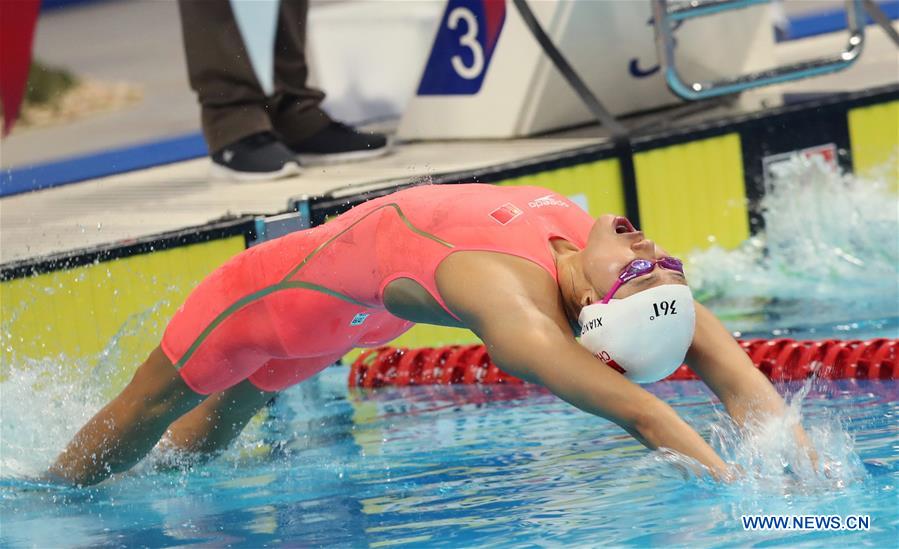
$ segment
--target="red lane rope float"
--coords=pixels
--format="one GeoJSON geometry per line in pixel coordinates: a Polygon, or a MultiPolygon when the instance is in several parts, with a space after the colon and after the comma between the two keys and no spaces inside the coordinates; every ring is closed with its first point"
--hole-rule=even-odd
{"type": "MultiPolygon", "coordinates": [[[[789,339],[738,340],[740,345],[756,366],[770,379],[776,381],[802,380],[814,374],[823,379],[899,379],[899,340],[881,338],[867,341],[849,340],[798,341],[789,339]]],[[[349,377],[349,386],[372,388],[387,386],[454,384],[522,384],[522,380],[500,370],[491,360],[484,345],[456,345],[444,347],[411,349],[385,347],[367,350],[353,362],[349,377]]],[[[699,378],[685,364],[665,380],[690,380],[699,378]]]]}

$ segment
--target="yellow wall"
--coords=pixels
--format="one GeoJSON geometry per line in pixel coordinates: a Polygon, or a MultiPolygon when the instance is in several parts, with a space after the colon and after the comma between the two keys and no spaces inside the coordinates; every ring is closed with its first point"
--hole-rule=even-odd
{"type": "Polygon", "coordinates": [[[878,176],[896,182],[899,178],[899,100],[886,103],[849,110],[848,122],[854,169],[856,174],[878,176]]]}
{"type": "Polygon", "coordinates": [[[158,343],[168,320],[192,288],[211,271],[245,247],[244,236],[234,237],[153,252],[0,283],[0,328],[2,340],[0,379],[5,378],[13,367],[20,366],[29,360],[56,359],[97,363],[102,352],[106,352],[104,360],[122,362],[110,370],[127,377],[158,343]]]}
{"type": "Polygon", "coordinates": [[[728,249],[737,246],[750,236],[740,138],[736,132],[722,136],[654,149],[634,155],[638,199],[642,230],[673,255],[685,255],[694,249],[718,245],[728,249]]]}
{"type": "Polygon", "coordinates": [[[625,212],[624,194],[620,174],[620,165],[618,159],[609,159],[503,181],[500,185],[533,185],[545,187],[565,196],[574,197],[581,195],[586,199],[589,212],[596,217],[606,212],[624,216],[625,212]]]}

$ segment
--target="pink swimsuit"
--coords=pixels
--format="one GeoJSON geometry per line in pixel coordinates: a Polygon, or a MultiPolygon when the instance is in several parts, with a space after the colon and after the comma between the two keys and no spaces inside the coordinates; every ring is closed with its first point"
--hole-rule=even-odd
{"type": "Polygon", "coordinates": [[[382,346],[407,330],[414,324],[390,314],[383,305],[383,289],[396,278],[411,278],[421,285],[453,316],[437,290],[435,276],[437,267],[449,254],[459,251],[493,251],[518,256],[534,262],[558,279],[549,239],[562,238],[582,248],[593,222],[589,214],[563,196],[539,187],[506,187],[471,184],[414,187],[361,204],[327,224],[271,241],[241,252],[205,279],[190,295],[166,328],[161,347],[190,388],[204,394],[220,391],[247,379],[260,389],[274,392],[306,379],[336,361],[354,347],[382,346]]]}

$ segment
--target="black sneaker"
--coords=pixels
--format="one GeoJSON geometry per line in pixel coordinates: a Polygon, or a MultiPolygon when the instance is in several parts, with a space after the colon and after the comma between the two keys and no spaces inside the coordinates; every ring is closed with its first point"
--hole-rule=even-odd
{"type": "Polygon", "coordinates": [[[347,125],[337,122],[331,122],[329,126],[310,137],[296,143],[288,142],[300,161],[304,165],[320,165],[341,163],[362,160],[381,156],[389,152],[390,146],[385,135],[374,133],[362,133],[347,125]]]}
{"type": "Polygon", "coordinates": [[[300,168],[295,155],[287,146],[280,142],[272,132],[261,132],[243,138],[211,155],[212,163],[211,174],[213,178],[248,182],[273,180],[301,173],[300,168]]]}

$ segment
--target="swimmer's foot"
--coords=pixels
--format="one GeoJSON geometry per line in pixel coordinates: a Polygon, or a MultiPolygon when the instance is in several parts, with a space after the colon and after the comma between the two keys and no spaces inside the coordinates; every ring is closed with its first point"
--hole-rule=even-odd
{"type": "Polygon", "coordinates": [[[160,445],[157,449],[157,453],[153,456],[151,463],[153,469],[159,472],[169,472],[188,471],[204,464],[218,455],[217,453],[213,454],[207,453],[197,453],[160,445]]]}
{"type": "Polygon", "coordinates": [[[331,122],[331,124],[312,136],[294,143],[288,139],[287,143],[296,154],[301,163],[308,166],[333,164],[357,161],[378,157],[387,154],[390,150],[390,144],[386,136],[376,133],[360,132],[349,126],[338,122],[331,122]]]}
{"type": "Polygon", "coordinates": [[[248,182],[268,181],[299,174],[300,168],[294,153],[271,132],[261,132],[243,138],[212,154],[211,176],[215,179],[248,182]]]}

